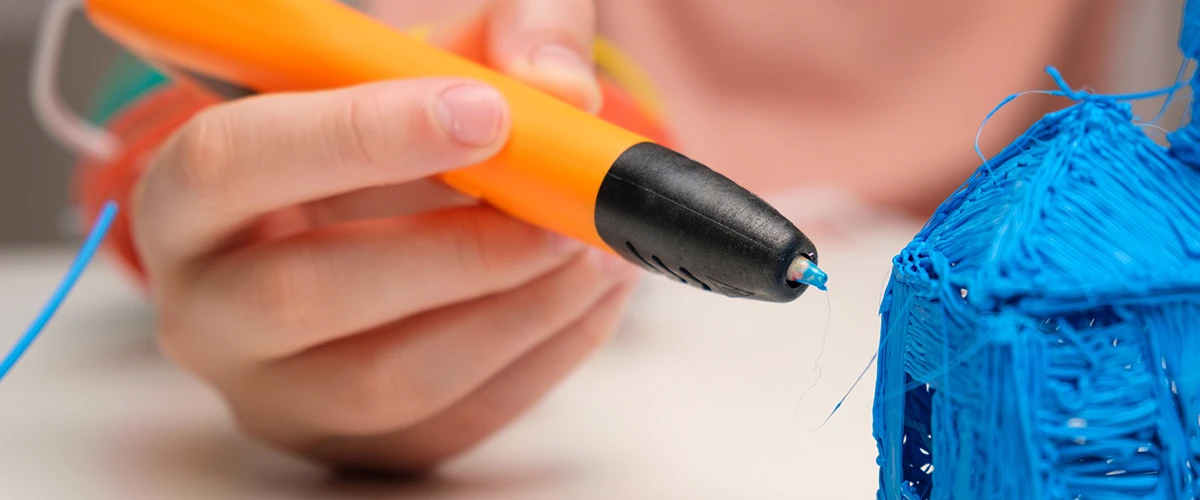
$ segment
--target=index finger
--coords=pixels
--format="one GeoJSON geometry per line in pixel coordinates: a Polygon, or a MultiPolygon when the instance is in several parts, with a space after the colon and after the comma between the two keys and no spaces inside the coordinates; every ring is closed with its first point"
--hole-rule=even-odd
{"type": "Polygon", "coordinates": [[[133,207],[134,234],[149,269],[157,259],[190,259],[216,248],[248,223],[274,210],[371,187],[401,183],[481,162],[498,152],[508,135],[509,114],[502,96],[492,88],[477,83],[446,79],[425,79],[376,83],[346,89],[312,93],[266,95],[212,108],[198,115],[164,146],[143,179],[133,207]]]}

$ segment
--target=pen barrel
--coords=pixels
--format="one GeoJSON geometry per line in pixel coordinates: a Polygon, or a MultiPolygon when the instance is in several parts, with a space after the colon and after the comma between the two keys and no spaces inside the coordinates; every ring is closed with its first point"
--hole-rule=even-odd
{"type": "Polygon", "coordinates": [[[502,150],[488,161],[441,175],[448,185],[527,222],[606,249],[593,224],[596,197],[607,170],[626,149],[648,139],[610,123],[504,75],[433,46],[331,0],[242,0],[235,2],[203,0],[87,0],[88,16],[97,27],[168,73],[186,80],[207,79],[208,87],[243,88],[249,92],[311,91],[393,79],[437,77],[456,77],[480,80],[496,88],[509,103],[512,123],[511,136],[502,150]]]}
{"type": "Polygon", "coordinates": [[[519,219],[617,253],[629,261],[691,285],[729,296],[776,302],[793,301],[807,286],[786,281],[787,268],[798,255],[816,261],[816,248],[793,224],[756,196],[725,177],[688,158],[499,73],[432,46],[330,0],[87,0],[88,15],[97,27],[166,72],[233,98],[242,93],[322,90],[382,80],[431,77],[471,78],[493,85],[511,105],[512,133],[504,148],[489,161],[441,175],[446,183],[519,219]]]}

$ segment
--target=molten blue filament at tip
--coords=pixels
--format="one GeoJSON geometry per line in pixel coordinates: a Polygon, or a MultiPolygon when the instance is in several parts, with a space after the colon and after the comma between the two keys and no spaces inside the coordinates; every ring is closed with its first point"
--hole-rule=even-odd
{"type": "Polygon", "coordinates": [[[823,291],[827,289],[826,286],[828,279],[828,275],[815,264],[810,262],[806,267],[803,273],[797,281],[800,283],[807,284],[823,291]]]}
{"type": "Polygon", "coordinates": [[[825,292],[828,279],[828,275],[806,256],[803,255],[795,258],[789,267],[787,273],[787,277],[788,281],[810,285],[825,292]]]}

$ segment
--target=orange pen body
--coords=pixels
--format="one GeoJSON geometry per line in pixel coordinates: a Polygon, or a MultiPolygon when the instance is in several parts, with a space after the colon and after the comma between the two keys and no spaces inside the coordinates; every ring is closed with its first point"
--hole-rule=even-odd
{"type": "Polygon", "coordinates": [[[596,193],[611,165],[627,148],[650,140],[603,120],[497,72],[437,48],[331,0],[163,0],[87,0],[88,16],[99,29],[170,74],[183,69],[257,92],[304,91],[341,87],[382,80],[439,76],[472,78],[491,84],[503,94],[511,107],[512,131],[507,145],[492,160],[442,175],[444,182],[517,218],[607,249],[594,227],[596,193]]]}
{"type": "Polygon", "coordinates": [[[342,87],[382,80],[429,77],[466,77],[489,83],[505,96],[511,110],[512,130],[508,143],[489,161],[441,175],[447,184],[519,219],[616,253],[635,265],[693,287],[734,297],[777,302],[795,300],[808,286],[787,279],[789,268],[803,260],[816,265],[816,246],[785,217],[761,199],[715,171],[676,152],[492,70],[425,43],[332,0],[86,0],[88,15],[98,28],[167,73],[228,98],[259,92],[306,91],[342,87]]]}

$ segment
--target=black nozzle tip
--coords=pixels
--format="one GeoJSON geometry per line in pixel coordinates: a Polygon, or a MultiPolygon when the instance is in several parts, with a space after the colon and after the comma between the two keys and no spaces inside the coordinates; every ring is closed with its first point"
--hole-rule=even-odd
{"type": "Polygon", "coordinates": [[[795,225],[763,200],[730,180],[703,165],[660,145],[642,142],[625,151],[614,163],[600,188],[596,204],[595,226],[604,242],[631,262],[676,281],[727,296],[773,302],[789,302],[800,296],[810,285],[788,279],[789,269],[800,255],[816,264],[818,258],[815,246],[795,225]]]}

